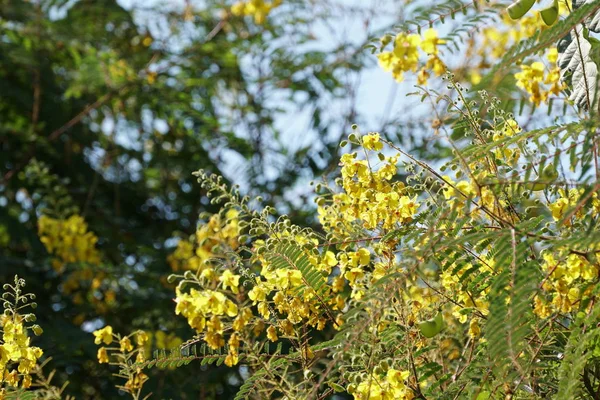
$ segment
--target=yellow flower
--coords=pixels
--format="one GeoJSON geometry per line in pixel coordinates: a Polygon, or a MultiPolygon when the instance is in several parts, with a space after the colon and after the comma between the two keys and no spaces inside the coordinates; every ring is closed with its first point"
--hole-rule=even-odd
{"type": "Polygon", "coordinates": [[[277,332],[275,327],[273,326],[269,326],[267,329],[267,336],[270,341],[274,342],[278,340],[277,332]]]}
{"type": "Polygon", "coordinates": [[[270,314],[271,315],[269,307],[267,303],[263,301],[258,304],[258,311],[261,316],[266,319],[270,318],[270,314]]]}
{"type": "Polygon", "coordinates": [[[238,16],[253,16],[255,23],[259,24],[263,24],[267,16],[273,8],[277,7],[281,4],[281,0],[274,0],[268,3],[263,0],[248,0],[244,1],[239,1],[232,5],[231,10],[231,14],[238,16]]]}
{"type": "Polygon", "coordinates": [[[145,344],[149,339],[148,334],[144,331],[141,330],[137,332],[135,336],[136,342],[137,345],[141,347],[145,345],[145,344]]]}
{"type": "Polygon", "coordinates": [[[350,283],[352,286],[358,280],[359,280],[364,277],[364,271],[360,268],[356,267],[351,269],[344,274],[344,276],[350,283]]]}
{"type": "Polygon", "coordinates": [[[111,326],[107,326],[103,328],[95,331],[93,333],[95,337],[95,344],[99,345],[99,344],[103,343],[107,345],[111,344],[113,340],[113,330],[111,326]]]}
{"type": "Polygon", "coordinates": [[[364,399],[375,400],[383,400],[383,390],[384,388],[382,383],[375,377],[371,377],[364,380],[358,385],[354,394],[354,398],[362,400],[364,399]]]}
{"type": "Polygon", "coordinates": [[[505,135],[510,137],[522,131],[522,130],[518,124],[514,119],[510,119],[505,122],[503,132],[505,135]]]}
{"type": "Polygon", "coordinates": [[[431,28],[424,32],[424,38],[421,44],[421,49],[426,53],[432,55],[438,55],[438,50],[437,45],[446,43],[446,40],[439,39],[436,29],[431,28]]]}
{"type": "Polygon", "coordinates": [[[248,297],[252,300],[254,305],[256,305],[258,301],[263,301],[266,299],[267,291],[264,285],[259,284],[259,285],[254,286],[248,293],[248,297]]]}
{"type": "Polygon", "coordinates": [[[429,77],[429,74],[425,68],[423,68],[418,72],[417,77],[417,84],[420,85],[426,85],[429,77]]]}
{"type": "Polygon", "coordinates": [[[472,84],[475,85],[479,84],[481,82],[482,78],[482,77],[481,73],[477,70],[471,70],[469,73],[469,78],[472,84]]]}
{"type": "Polygon", "coordinates": [[[386,379],[391,385],[396,386],[403,386],[405,381],[410,375],[409,371],[401,371],[393,369],[389,369],[387,373],[386,379]]]}
{"type": "Polygon", "coordinates": [[[127,390],[133,392],[138,390],[143,386],[144,382],[148,379],[147,375],[145,375],[138,367],[138,369],[135,375],[131,376],[124,386],[127,390]]]}
{"type": "Polygon", "coordinates": [[[421,43],[421,39],[419,35],[413,34],[406,35],[405,33],[399,33],[395,38],[393,54],[405,65],[405,71],[416,69],[416,64],[418,60],[419,53],[418,52],[418,47],[421,43]]]}
{"type": "Polygon", "coordinates": [[[142,363],[146,361],[145,356],[144,350],[142,348],[142,350],[138,352],[135,362],[138,363],[142,363]]]}
{"type": "Polygon", "coordinates": [[[105,347],[101,347],[98,349],[97,356],[99,363],[109,363],[109,359],[107,350],[105,347]]]}
{"type": "Polygon", "coordinates": [[[368,150],[380,151],[383,147],[383,145],[380,141],[380,135],[377,133],[369,133],[363,137],[363,147],[368,150]]]}
{"type": "Polygon", "coordinates": [[[471,338],[475,338],[481,335],[481,330],[478,319],[477,318],[473,318],[470,322],[469,329],[468,333],[471,338]]]}
{"type": "Polygon", "coordinates": [[[551,314],[552,313],[550,308],[547,303],[543,301],[540,297],[541,296],[536,296],[534,300],[534,313],[539,316],[539,317],[544,319],[548,318],[551,314]]]}
{"type": "Polygon", "coordinates": [[[336,266],[338,262],[335,255],[332,251],[327,251],[325,254],[324,258],[324,262],[327,266],[332,267],[336,266]]]}
{"type": "Polygon", "coordinates": [[[237,294],[239,291],[238,287],[239,285],[240,275],[235,275],[228,269],[226,269],[223,273],[219,278],[219,279],[222,283],[225,290],[229,287],[230,287],[233,292],[237,294]]]}
{"type": "Polygon", "coordinates": [[[368,249],[364,248],[360,248],[357,252],[359,263],[360,265],[365,266],[369,264],[371,255],[368,249]]]}
{"type": "Polygon", "coordinates": [[[122,353],[126,353],[134,349],[129,338],[127,337],[125,337],[120,340],[120,350],[122,353]]]}
{"type": "Polygon", "coordinates": [[[436,56],[431,56],[428,60],[426,64],[425,68],[430,69],[433,71],[436,76],[440,76],[444,74],[445,73],[447,68],[440,58],[436,56]]]}
{"type": "Polygon", "coordinates": [[[5,345],[0,345],[0,370],[4,369],[4,367],[8,362],[10,360],[10,356],[9,353],[5,347],[5,345]]]}
{"type": "Polygon", "coordinates": [[[403,79],[403,72],[410,71],[417,71],[419,55],[418,48],[421,42],[421,39],[419,35],[413,34],[408,35],[404,33],[401,33],[396,36],[394,43],[394,49],[390,52],[383,52],[378,55],[379,65],[386,71],[391,72],[393,77],[400,83],[403,79]]]}
{"type": "Polygon", "coordinates": [[[238,315],[234,320],[232,326],[234,330],[238,332],[243,330],[244,328],[250,321],[253,316],[252,310],[249,308],[245,308],[241,310],[241,311],[238,315]]]}
{"type": "Polygon", "coordinates": [[[214,349],[218,349],[223,346],[224,346],[225,343],[222,334],[218,333],[211,332],[207,332],[205,335],[205,341],[209,346],[210,348],[214,349]]]}
{"type": "Polygon", "coordinates": [[[544,72],[544,65],[540,62],[535,62],[530,65],[521,65],[522,71],[514,75],[517,80],[517,86],[523,89],[530,94],[530,99],[537,107],[543,101],[547,100],[547,92],[540,89],[540,84],[543,80],[544,72]]]}
{"type": "Polygon", "coordinates": [[[557,67],[550,70],[544,81],[544,83],[552,85],[548,91],[548,92],[558,96],[565,86],[560,81],[560,68],[557,67]]]}
{"type": "Polygon", "coordinates": [[[238,364],[239,360],[239,357],[237,353],[229,353],[226,357],[224,361],[225,365],[231,367],[238,364]]]}
{"type": "Polygon", "coordinates": [[[284,289],[291,287],[296,287],[302,285],[302,276],[301,272],[297,270],[285,269],[278,269],[275,271],[278,278],[277,280],[277,284],[284,289]]]}
{"type": "Polygon", "coordinates": [[[19,380],[17,371],[15,370],[9,373],[7,369],[5,372],[4,381],[10,385],[10,386],[17,387],[18,385],[19,380]]]}
{"type": "Polygon", "coordinates": [[[558,56],[558,51],[556,47],[553,47],[548,50],[547,58],[550,63],[554,64],[557,62],[558,56]]]}
{"type": "Polygon", "coordinates": [[[399,200],[398,208],[400,215],[404,221],[408,221],[412,220],[412,218],[416,213],[419,207],[418,203],[416,201],[416,196],[412,199],[407,196],[402,196],[399,200]]]}
{"type": "Polygon", "coordinates": [[[561,220],[564,216],[564,214],[567,209],[569,205],[569,200],[565,198],[559,198],[553,203],[549,205],[549,209],[551,210],[554,220],[557,221],[561,220]]]}
{"type": "Polygon", "coordinates": [[[41,241],[49,252],[57,257],[53,263],[56,267],[58,272],[62,272],[65,263],[70,263],[81,262],[93,264],[99,264],[100,260],[100,256],[95,247],[98,239],[95,234],[87,231],[87,225],[82,217],[78,215],[73,215],[66,219],[56,219],[43,215],[38,219],[38,233],[41,241]]]}
{"type": "Polygon", "coordinates": [[[232,5],[231,10],[232,14],[236,16],[241,16],[244,14],[245,6],[244,2],[240,1],[232,5]]]}
{"type": "Polygon", "coordinates": [[[31,386],[32,382],[32,379],[30,375],[26,374],[27,375],[24,375],[21,385],[21,386],[23,389],[27,389],[31,386]]]}
{"type": "Polygon", "coordinates": [[[393,52],[383,52],[377,55],[378,59],[378,60],[381,67],[386,71],[391,71],[393,68],[395,62],[395,58],[392,53],[393,52]]]}

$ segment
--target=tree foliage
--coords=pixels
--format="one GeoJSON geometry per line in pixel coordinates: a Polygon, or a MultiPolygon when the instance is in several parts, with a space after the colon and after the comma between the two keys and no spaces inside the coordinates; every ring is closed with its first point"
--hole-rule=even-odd
{"type": "Polygon", "coordinates": [[[6,2],[0,17],[2,82],[0,140],[5,151],[0,239],[6,295],[0,349],[2,396],[64,397],[69,392],[92,398],[114,396],[117,390],[136,399],[160,397],[323,399],[472,399],[519,398],[596,399],[600,390],[598,281],[600,277],[598,221],[600,217],[597,96],[597,25],[600,2],[556,2],[540,11],[530,1],[520,0],[507,11],[504,4],[450,0],[432,8],[418,2],[405,5],[398,25],[349,55],[347,42],[329,51],[311,50],[310,18],[324,18],[319,6],[306,2],[245,0],[202,7],[143,10],[167,27],[166,34],[139,20],[141,14],[112,2],[6,2]],[[337,115],[327,107],[350,90],[341,76],[359,71],[369,59],[377,61],[403,91],[404,114],[385,120],[379,133],[348,124],[357,114],[337,115]],[[311,128],[323,135],[315,144],[291,150],[277,124],[283,107],[309,107],[311,128]],[[37,326],[18,306],[23,283],[38,295],[37,326]],[[314,178],[314,207],[293,198],[307,176],[314,178]],[[231,159],[245,159],[243,172],[231,175],[231,159]],[[44,370],[57,369],[59,381],[71,381],[66,389],[44,370]],[[335,125],[347,132],[342,138],[329,134],[335,125]],[[33,348],[26,329],[40,334],[33,348]],[[41,368],[42,350],[54,358],[41,368]]]}

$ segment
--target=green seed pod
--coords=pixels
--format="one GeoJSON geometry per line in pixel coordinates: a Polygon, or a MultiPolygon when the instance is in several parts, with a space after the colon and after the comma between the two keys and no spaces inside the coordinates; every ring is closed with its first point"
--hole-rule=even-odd
{"type": "Polygon", "coordinates": [[[507,8],[507,11],[511,19],[515,20],[519,19],[525,15],[532,7],[535,1],[536,0],[518,0],[507,8]]]}
{"type": "Polygon", "coordinates": [[[555,181],[558,177],[558,172],[555,165],[554,164],[550,164],[546,166],[545,167],[541,174],[541,179],[547,182],[551,182],[555,181]]]}
{"type": "Polygon", "coordinates": [[[439,313],[433,318],[419,323],[418,325],[419,329],[423,335],[428,338],[432,338],[442,331],[444,325],[443,316],[441,312],[437,312],[439,313]]]}
{"type": "Polygon", "coordinates": [[[545,189],[547,185],[543,183],[536,182],[532,184],[530,188],[531,191],[541,191],[545,189]]]}
{"type": "Polygon", "coordinates": [[[547,26],[550,26],[554,24],[558,18],[559,7],[558,6],[558,0],[554,0],[553,4],[549,7],[542,10],[540,12],[542,19],[547,26]]]}

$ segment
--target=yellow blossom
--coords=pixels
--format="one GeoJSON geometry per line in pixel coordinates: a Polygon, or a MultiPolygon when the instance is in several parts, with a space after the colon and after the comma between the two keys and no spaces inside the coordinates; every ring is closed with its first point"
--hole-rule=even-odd
{"type": "Polygon", "coordinates": [[[120,341],[120,350],[122,353],[126,353],[132,350],[133,350],[133,346],[131,343],[130,339],[127,337],[123,337],[120,341]]]}
{"type": "Polygon", "coordinates": [[[147,333],[144,331],[139,330],[135,335],[136,343],[139,346],[144,346],[147,341],[148,343],[149,338],[147,333]]]}
{"type": "Polygon", "coordinates": [[[378,151],[382,150],[383,146],[383,145],[380,141],[380,135],[377,133],[369,133],[362,138],[364,148],[368,150],[373,150],[378,151]]]}
{"type": "Polygon", "coordinates": [[[553,47],[549,49],[547,55],[547,59],[550,63],[554,64],[557,62],[558,56],[558,49],[555,47],[553,47]]]}
{"type": "Polygon", "coordinates": [[[93,333],[95,337],[95,344],[99,344],[103,343],[107,345],[111,344],[113,340],[113,330],[111,326],[107,326],[103,328],[95,331],[93,333]]]}
{"type": "Polygon", "coordinates": [[[98,349],[97,356],[99,363],[109,363],[109,359],[107,350],[105,347],[101,347],[98,349]]]}
{"type": "Polygon", "coordinates": [[[426,85],[429,77],[429,74],[425,68],[421,68],[423,69],[420,69],[417,75],[417,84],[420,85],[426,85]]]}
{"type": "Polygon", "coordinates": [[[269,326],[267,329],[267,336],[270,341],[274,342],[278,340],[276,329],[274,326],[269,326]]]}
{"type": "Polygon", "coordinates": [[[430,28],[424,32],[424,38],[420,45],[422,50],[426,53],[430,55],[438,55],[438,50],[437,45],[446,43],[446,40],[439,39],[436,29],[430,28]]]}
{"type": "Polygon", "coordinates": [[[231,288],[232,292],[237,294],[239,292],[239,288],[238,290],[240,276],[238,275],[233,274],[229,269],[226,269],[223,273],[219,278],[219,279],[222,283],[224,289],[231,288]]]}

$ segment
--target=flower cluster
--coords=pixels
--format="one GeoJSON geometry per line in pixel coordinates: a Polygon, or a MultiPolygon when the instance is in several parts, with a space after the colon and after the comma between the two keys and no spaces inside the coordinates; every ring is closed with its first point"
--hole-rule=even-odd
{"type": "Polygon", "coordinates": [[[116,292],[108,285],[107,273],[96,268],[101,262],[100,252],[96,248],[97,236],[89,230],[84,218],[76,214],[64,219],[56,219],[42,214],[38,221],[38,234],[47,251],[54,256],[52,263],[54,269],[60,273],[64,272],[67,264],[72,263],[84,263],[81,267],[70,271],[65,277],[62,287],[63,294],[70,295],[74,304],[80,305],[88,301],[94,306],[96,312],[103,314],[116,304],[116,292]]]}
{"type": "MultiPolygon", "coordinates": [[[[345,224],[361,220],[364,228],[369,229],[380,227],[384,229],[390,229],[411,221],[417,212],[419,206],[415,196],[410,196],[403,183],[395,180],[399,155],[387,156],[379,152],[379,168],[373,168],[369,159],[359,159],[356,152],[344,154],[341,158],[342,192],[333,195],[331,204],[318,207],[318,211],[321,223],[325,228],[342,233],[345,224]],[[338,221],[339,214],[347,216],[345,221],[338,221]]],[[[371,133],[362,138],[364,150],[381,150],[383,145],[378,133],[371,133]]]]}
{"type": "Polygon", "coordinates": [[[237,303],[232,300],[239,294],[240,280],[241,276],[233,273],[229,267],[219,271],[213,263],[227,252],[231,252],[238,248],[239,226],[239,211],[230,208],[226,213],[212,215],[206,224],[200,225],[195,234],[195,248],[191,241],[180,241],[176,250],[167,258],[174,271],[185,271],[183,279],[176,288],[176,305],[175,312],[187,318],[188,323],[202,338],[205,343],[213,349],[219,349],[225,345],[225,330],[231,326],[233,331],[228,340],[229,353],[225,363],[229,366],[237,365],[239,358],[238,349],[240,345],[239,332],[246,328],[253,314],[248,308],[239,313],[237,303]],[[184,286],[195,286],[187,290],[184,286]]]}
{"type": "MultiPolygon", "coordinates": [[[[505,13],[500,22],[482,29],[482,40],[478,40],[474,37],[469,40],[466,54],[468,58],[474,56],[479,58],[477,65],[472,66],[467,73],[472,83],[477,84],[481,81],[483,71],[488,69],[504,56],[507,49],[524,39],[530,38],[539,32],[549,28],[543,21],[538,11],[517,20],[513,20],[505,13]]],[[[550,48],[545,56],[549,64],[547,75],[543,76],[544,66],[537,61],[529,65],[522,65],[522,71],[515,75],[519,85],[523,89],[530,95],[530,100],[536,105],[548,100],[551,94],[558,95],[564,87],[559,81],[559,70],[556,66],[557,53],[556,48],[550,48]],[[550,87],[542,87],[543,83],[550,87]]],[[[563,0],[559,4],[559,15],[565,15],[569,12],[563,0]]]]}
{"type": "Polygon", "coordinates": [[[86,263],[96,265],[100,263],[100,256],[95,247],[98,239],[94,233],[89,231],[85,220],[80,215],[73,215],[66,219],[56,219],[42,214],[38,221],[38,233],[41,241],[49,253],[55,256],[53,263],[54,269],[59,272],[63,271],[66,263],[86,263]]]}
{"type": "MultiPolygon", "coordinates": [[[[584,192],[584,188],[578,189],[574,188],[567,191],[560,189],[558,191],[558,196],[556,200],[548,205],[548,207],[551,212],[554,221],[560,221],[565,217],[568,210],[578,204],[580,197],[584,192]]],[[[583,218],[584,213],[584,209],[580,208],[574,216],[577,219],[583,218]]],[[[594,198],[592,211],[595,212],[595,206],[598,200],[594,198]]],[[[571,225],[571,219],[564,222],[567,226],[571,225]]]]}
{"type": "MultiPolygon", "coordinates": [[[[264,241],[258,240],[255,244],[254,249],[256,253],[253,259],[254,263],[261,268],[259,276],[255,277],[253,287],[248,293],[248,297],[257,308],[259,316],[267,320],[276,317],[280,321],[270,328],[273,336],[276,328],[283,335],[290,335],[294,326],[305,323],[319,330],[323,329],[327,321],[323,315],[325,309],[331,306],[332,310],[341,310],[344,306],[344,299],[340,296],[333,296],[335,283],[330,286],[325,278],[330,276],[338,261],[332,252],[314,253],[306,249],[304,253],[313,269],[319,273],[315,283],[319,282],[324,284],[325,291],[319,297],[311,288],[307,287],[307,282],[301,271],[291,268],[281,268],[262,255],[267,252],[270,247],[281,240],[289,240],[308,249],[316,249],[318,241],[303,234],[283,229],[279,234],[264,241]]],[[[329,317],[334,318],[330,313],[329,317]]]]}
{"type": "Polygon", "coordinates": [[[238,16],[252,16],[256,24],[263,24],[271,10],[281,5],[282,1],[280,0],[273,0],[269,2],[262,0],[243,0],[235,3],[231,8],[231,14],[238,16]]]}
{"type": "Polygon", "coordinates": [[[219,213],[212,216],[207,223],[200,226],[193,237],[189,240],[180,240],[174,252],[166,258],[173,271],[177,272],[187,270],[195,271],[202,267],[204,262],[215,256],[222,248],[228,248],[235,250],[238,246],[238,211],[232,209],[225,213],[224,219],[219,213]]]}
{"type": "MultiPolygon", "coordinates": [[[[446,71],[446,67],[439,57],[438,45],[446,43],[445,41],[439,38],[436,30],[429,28],[423,35],[400,33],[394,38],[393,50],[383,52],[378,55],[379,63],[384,70],[391,72],[394,78],[399,82],[403,81],[405,72],[411,71],[416,72],[420,64],[420,50],[428,55],[428,59],[419,71],[417,76],[419,84],[426,84],[427,79],[430,75],[429,71],[433,71],[436,76],[440,76],[446,71]]],[[[390,36],[386,36],[381,40],[385,44],[391,40],[390,36]]]]}
{"type": "Polygon", "coordinates": [[[525,64],[521,65],[521,72],[514,74],[517,81],[517,86],[525,90],[530,96],[530,101],[538,107],[542,102],[546,102],[551,94],[558,95],[563,88],[563,84],[560,81],[560,70],[556,65],[558,54],[556,47],[549,50],[548,61],[554,66],[548,70],[547,74],[545,74],[545,65],[541,62],[534,62],[530,65],[525,64]],[[549,89],[545,89],[542,84],[550,85],[549,89]]]}
{"type": "Polygon", "coordinates": [[[20,387],[26,389],[30,387],[32,383],[31,371],[36,367],[38,359],[42,356],[43,352],[39,347],[31,346],[31,339],[28,334],[29,329],[36,335],[42,334],[42,329],[37,325],[27,326],[25,323],[35,321],[35,314],[20,314],[23,308],[35,304],[27,302],[35,297],[30,294],[22,294],[22,288],[26,283],[21,279],[15,277],[14,285],[7,284],[3,286],[6,291],[2,297],[4,312],[0,318],[0,330],[2,334],[0,342],[0,399],[6,394],[5,385],[15,388],[20,387]]]}
{"type": "Polygon", "coordinates": [[[216,349],[224,346],[223,331],[224,333],[224,326],[221,318],[225,316],[233,318],[238,315],[238,307],[232,300],[228,299],[226,295],[219,291],[209,289],[200,291],[192,288],[189,293],[183,293],[178,285],[177,289],[176,306],[175,311],[177,315],[181,314],[188,319],[189,325],[199,333],[205,332],[204,339],[211,348],[216,349]]]}
{"type": "MultiPolygon", "coordinates": [[[[576,311],[585,305],[590,296],[590,292],[600,276],[600,270],[598,265],[593,263],[586,257],[586,253],[591,254],[598,251],[598,246],[593,246],[576,252],[565,249],[556,249],[548,248],[542,252],[541,270],[544,274],[544,278],[540,293],[534,298],[534,311],[540,318],[546,318],[555,313],[565,314],[576,311]]],[[[556,199],[548,204],[548,208],[555,222],[563,221],[566,228],[570,229],[576,221],[581,220],[587,215],[596,218],[600,215],[600,201],[595,193],[587,207],[573,208],[579,204],[580,198],[584,191],[583,187],[579,189],[573,188],[567,191],[561,188],[556,199]],[[563,220],[571,211],[575,211],[570,219],[563,220]]]]}
{"type": "Polygon", "coordinates": [[[498,59],[504,56],[507,48],[520,41],[531,37],[538,32],[548,28],[539,15],[539,13],[534,13],[517,20],[513,20],[505,13],[502,17],[502,23],[487,27],[483,29],[483,41],[481,45],[482,55],[487,58],[485,63],[491,62],[491,59],[498,59]]]}
{"type": "Polygon", "coordinates": [[[122,336],[113,332],[113,328],[109,324],[103,328],[93,332],[96,345],[103,345],[98,349],[97,356],[99,363],[110,363],[120,366],[120,374],[126,381],[123,386],[117,386],[125,392],[130,394],[134,399],[138,399],[144,384],[148,379],[148,377],[137,364],[142,363],[146,361],[145,348],[149,340],[149,337],[146,332],[140,330],[126,336],[122,336]],[[131,341],[135,341],[135,346],[131,341]]]}
{"type": "Polygon", "coordinates": [[[414,393],[406,386],[405,382],[410,376],[409,371],[402,371],[393,369],[389,369],[385,376],[379,376],[371,375],[356,386],[349,389],[356,400],[410,400],[415,398],[414,393]]]}
{"type": "MultiPolygon", "coordinates": [[[[334,297],[326,304],[321,304],[315,293],[310,290],[299,292],[306,284],[300,271],[291,269],[275,268],[272,263],[261,255],[274,240],[269,238],[266,242],[259,240],[255,243],[252,262],[261,267],[261,272],[250,281],[253,285],[251,290],[241,292],[240,275],[232,273],[230,269],[217,271],[210,267],[198,270],[197,274],[193,276],[187,275],[176,289],[176,313],[188,318],[188,322],[211,348],[218,349],[225,345],[224,331],[231,326],[232,333],[228,340],[228,355],[224,362],[230,366],[238,363],[239,358],[238,349],[243,338],[250,334],[256,336],[264,330],[265,322],[270,323],[266,332],[268,340],[277,341],[279,335],[293,335],[293,326],[303,322],[322,330],[326,322],[323,316],[323,306],[333,305],[334,309],[340,310],[344,305],[344,301],[339,297],[334,297]],[[192,281],[202,290],[192,288],[185,293],[181,288],[183,283],[192,281]],[[244,301],[240,301],[243,295],[244,301]]],[[[328,274],[337,262],[333,253],[328,252],[321,256],[310,255],[310,261],[313,266],[324,274],[328,274]]],[[[311,240],[301,235],[295,235],[294,239],[296,243],[308,245],[311,240]]],[[[282,236],[291,237],[289,233],[282,232],[282,236]]]]}
{"type": "Polygon", "coordinates": [[[567,314],[577,310],[582,304],[582,300],[589,298],[589,294],[600,276],[598,266],[591,263],[582,255],[564,251],[547,249],[542,255],[543,259],[541,268],[546,276],[542,286],[542,292],[537,295],[534,300],[534,312],[542,318],[546,318],[555,313],[567,314]]]}

